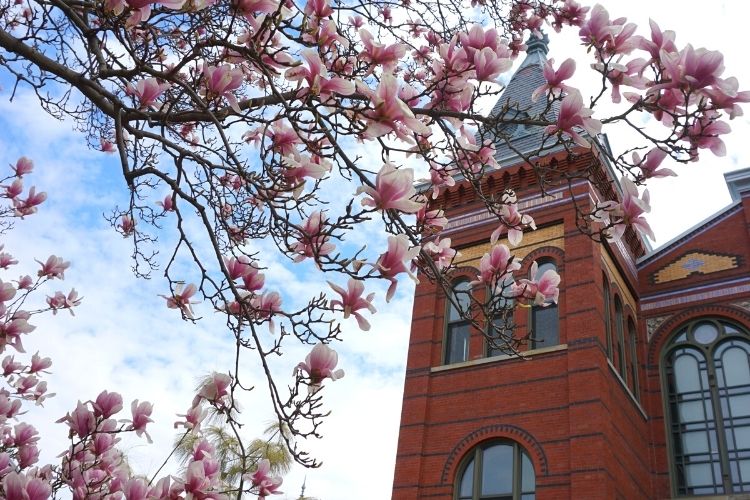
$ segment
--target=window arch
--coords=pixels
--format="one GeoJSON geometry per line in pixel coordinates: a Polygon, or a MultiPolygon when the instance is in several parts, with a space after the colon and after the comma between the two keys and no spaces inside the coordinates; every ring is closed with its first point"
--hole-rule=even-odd
{"type": "Polygon", "coordinates": [[[670,443],[673,487],[676,495],[725,494],[750,491],[750,333],[735,324],[718,318],[701,318],[684,326],[674,334],[662,357],[662,366],[668,433],[670,443]]]}
{"type": "Polygon", "coordinates": [[[533,464],[528,454],[518,443],[506,441],[492,441],[478,446],[470,451],[459,468],[455,485],[454,500],[533,500],[535,496],[535,474],[533,464]]]}
{"type": "Polygon", "coordinates": [[[451,292],[453,301],[448,300],[448,305],[445,348],[444,359],[445,364],[457,363],[469,360],[469,350],[471,323],[465,318],[469,312],[471,304],[471,286],[468,280],[460,280],[454,284],[451,292]],[[458,308],[454,304],[458,304],[458,308]]]}
{"type": "MultiPolygon", "coordinates": [[[[544,306],[536,306],[532,307],[531,316],[531,328],[533,335],[533,343],[532,348],[539,348],[553,346],[559,344],[559,324],[558,307],[555,303],[550,301],[544,306]]],[[[538,280],[548,270],[552,270],[557,271],[557,267],[554,261],[550,259],[538,260],[538,266],[536,276],[530,276],[531,279],[538,280]]]]}

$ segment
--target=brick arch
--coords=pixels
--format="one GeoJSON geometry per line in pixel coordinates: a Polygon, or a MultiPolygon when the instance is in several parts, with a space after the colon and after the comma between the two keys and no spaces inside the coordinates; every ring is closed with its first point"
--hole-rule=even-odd
{"type": "Polygon", "coordinates": [[[692,307],[674,315],[664,322],[659,327],[654,333],[650,343],[648,354],[648,364],[651,366],[658,366],[659,355],[664,345],[669,338],[677,329],[682,324],[701,317],[717,317],[733,321],[742,325],[746,330],[750,331],[750,313],[737,307],[714,304],[709,304],[701,306],[692,307]]]}
{"type": "Polygon", "coordinates": [[[527,275],[533,261],[548,257],[552,258],[555,262],[558,272],[564,271],[564,252],[561,248],[553,246],[543,246],[532,251],[527,254],[522,261],[519,276],[526,276],[527,275]]]}
{"type": "Polygon", "coordinates": [[[495,424],[482,427],[468,434],[451,450],[445,464],[441,477],[441,485],[447,485],[451,484],[450,478],[455,474],[456,467],[467,452],[482,442],[496,439],[500,440],[505,439],[519,443],[528,453],[536,470],[540,471],[542,476],[546,476],[548,472],[548,464],[546,455],[540,443],[527,431],[515,425],[503,424],[495,424]]]}

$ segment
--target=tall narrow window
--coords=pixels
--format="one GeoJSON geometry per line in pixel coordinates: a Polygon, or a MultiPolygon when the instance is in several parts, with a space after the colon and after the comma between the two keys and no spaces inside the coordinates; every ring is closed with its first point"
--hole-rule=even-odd
{"type": "MultiPolygon", "coordinates": [[[[531,316],[531,324],[533,340],[532,348],[539,348],[553,346],[559,344],[559,321],[557,304],[550,302],[544,306],[533,306],[531,316]]],[[[530,277],[537,280],[548,270],[558,271],[554,262],[550,260],[546,260],[538,262],[538,268],[536,276],[530,277]]]]}
{"type": "Polygon", "coordinates": [[[513,277],[509,275],[502,282],[497,285],[492,297],[493,301],[492,303],[493,309],[497,312],[488,326],[488,336],[490,340],[487,341],[487,356],[489,357],[501,355],[509,353],[508,349],[504,348],[507,344],[507,340],[513,336],[515,326],[513,315],[513,311],[514,300],[512,296],[512,285],[514,281],[513,277]]]}
{"type": "Polygon", "coordinates": [[[603,289],[604,311],[604,323],[605,327],[607,356],[610,360],[613,359],[612,332],[611,323],[611,307],[610,303],[611,299],[609,281],[607,275],[603,273],[603,289]]]}
{"type": "Polygon", "coordinates": [[[627,370],[625,358],[626,358],[624,343],[623,306],[619,296],[615,296],[615,309],[616,349],[615,349],[617,368],[623,380],[627,381],[627,370]]]}
{"type": "Polygon", "coordinates": [[[747,331],[723,320],[713,319],[702,319],[688,324],[675,334],[662,359],[665,382],[666,408],[671,449],[674,491],[679,496],[750,492],[750,336],[747,331]]]}
{"type": "Polygon", "coordinates": [[[461,281],[454,285],[452,292],[453,297],[453,301],[449,301],[445,353],[445,363],[448,364],[466,361],[469,357],[470,321],[464,318],[469,314],[471,302],[470,293],[471,287],[468,281],[461,281]]]}
{"type": "Polygon", "coordinates": [[[511,442],[491,442],[480,446],[471,451],[459,471],[455,488],[454,499],[459,500],[535,500],[535,475],[533,465],[530,458],[519,444],[511,442]]]}
{"type": "Polygon", "coordinates": [[[631,390],[636,400],[640,400],[639,393],[638,363],[637,350],[637,333],[635,324],[632,318],[628,318],[628,344],[630,355],[630,376],[631,390]]]}

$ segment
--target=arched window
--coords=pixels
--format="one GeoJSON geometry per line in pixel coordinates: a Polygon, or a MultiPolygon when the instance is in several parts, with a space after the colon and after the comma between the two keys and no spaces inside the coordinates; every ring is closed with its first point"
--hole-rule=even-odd
{"type": "Polygon", "coordinates": [[[494,441],[479,446],[469,453],[459,470],[455,487],[454,500],[533,500],[535,496],[535,475],[533,465],[528,455],[521,446],[513,442],[503,442],[494,441]]]}
{"type": "Polygon", "coordinates": [[[630,365],[630,376],[631,390],[636,400],[639,400],[639,387],[638,368],[636,328],[633,318],[629,317],[627,322],[628,328],[628,342],[630,365]]]}
{"type": "Polygon", "coordinates": [[[618,370],[623,380],[627,381],[627,371],[625,358],[626,358],[624,343],[624,329],[623,306],[620,298],[616,294],[615,299],[615,323],[616,337],[615,341],[616,345],[615,352],[615,358],[618,370]]]}
{"type": "Polygon", "coordinates": [[[445,347],[445,364],[461,362],[469,360],[470,321],[465,319],[470,310],[471,300],[470,295],[471,287],[468,281],[458,281],[452,289],[453,301],[448,301],[448,317],[445,347]],[[454,304],[458,304],[458,309],[454,304]]]}
{"type": "Polygon", "coordinates": [[[727,321],[710,318],[691,322],[676,333],[664,352],[662,360],[666,412],[670,442],[673,486],[677,496],[750,492],[750,333],[727,321]]]}
{"type": "Polygon", "coordinates": [[[610,303],[611,299],[609,281],[607,275],[603,273],[603,289],[604,311],[604,318],[606,337],[606,342],[607,356],[610,360],[613,359],[611,312],[611,307],[610,303]]]}
{"type": "MultiPolygon", "coordinates": [[[[557,304],[551,302],[544,306],[536,306],[532,307],[531,320],[531,327],[533,335],[533,344],[532,348],[539,348],[553,346],[559,344],[559,326],[558,309],[557,304]]],[[[550,260],[543,260],[538,262],[538,268],[536,276],[530,276],[530,278],[537,280],[548,270],[558,271],[554,262],[550,260]]]]}

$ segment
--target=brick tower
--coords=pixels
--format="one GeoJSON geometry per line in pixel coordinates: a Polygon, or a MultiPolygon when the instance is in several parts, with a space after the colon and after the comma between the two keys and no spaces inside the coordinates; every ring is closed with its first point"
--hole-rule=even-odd
{"type": "MultiPolygon", "coordinates": [[[[489,347],[483,335],[455,314],[442,290],[425,279],[416,286],[393,493],[393,499],[656,499],[730,495],[750,491],[750,201],[750,169],[726,175],[734,203],[657,250],[651,250],[638,234],[629,230],[621,240],[599,243],[579,231],[575,205],[594,203],[618,187],[606,160],[607,137],[598,137],[591,149],[547,150],[535,167],[551,172],[543,194],[531,166],[521,158],[525,152],[539,150],[542,129],[518,126],[496,145],[500,169],[483,178],[485,191],[515,189],[523,212],[532,215],[539,229],[526,234],[513,254],[524,261],[516,276],[525,276],[534,260],[543,268],[556,268],[562,279],[557,307],[517,309],[513,316],[517,337],[533,331],[534,340],[522,348],[522,356],[510,356],[489,347]],[[565,173],[587,171],[587,176],[570,175],[564,184],[565,173]]],[[[489,235],[498,225],[466,184],[458,181],[434,203],[444,209],[451,223],[444,231],[461,253],[454,275],[453,290],[489,293],[467,284],[476,279],[479,258],[490,249],[489,235]]],[[[538,113],[546,103],[531,103],[531,92],[545,81],[542,73],[547,51],[546,41],[531,40],[527,56],[501,96],[492,113],[538,113]]]]}

